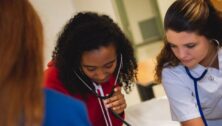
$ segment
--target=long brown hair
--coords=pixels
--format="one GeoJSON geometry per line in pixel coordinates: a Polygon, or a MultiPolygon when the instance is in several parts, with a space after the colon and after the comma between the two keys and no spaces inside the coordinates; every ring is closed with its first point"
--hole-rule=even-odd
{"type": "Polygon", "coordinates": [[[1,0],[0,3],[0,125],[3,126],[26,125],[41,125],[43,115],[43,92],[42,88],[43,64],[43,47],[43,40],[42,25],[40,21],[39,17],[31,5],[27,0],[1,0]]]}
{"type": "MultiPolygon", "coordinates": [[[[198,35],[202,35],[209,39],[216,39],[221,42],[222,42],[222,35],[221,37],[222,29],[222,22],[219,16],[211,4],[209,0],[176,0],[168,9],[165,16],[164,23],[164,30],[166,31],[170,29],[171,30],[178,32],[184,32],[182,31],[198,33],[198,35]]],[[[178,60],[172,51],[169,44],[165,37],[164,41],[164,45],[160,53],[157,57],[157,64],[155,70],[155,80],[160,83],[162,78],[161,74],[164,67],[169,67],[178,65],[180,61],[178,60]]]]}

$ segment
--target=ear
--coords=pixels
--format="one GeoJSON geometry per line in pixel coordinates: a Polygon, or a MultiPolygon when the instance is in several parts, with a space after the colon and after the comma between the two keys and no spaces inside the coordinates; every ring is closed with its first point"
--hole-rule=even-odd
{"type": "Polygon", "coordinates": [[[216,39],[211,39],[211,42],[217,43],[216,44],[218,48],[220,46],[220,42],[216,39]]]}

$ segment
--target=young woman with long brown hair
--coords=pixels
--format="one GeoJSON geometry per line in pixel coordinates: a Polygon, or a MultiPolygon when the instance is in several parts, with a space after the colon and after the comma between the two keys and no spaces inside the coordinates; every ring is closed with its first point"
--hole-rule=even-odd
{"type": "Polygon", "coordinates": [[[168,8],[164,21],[164,26],[166,38],[161,52],[157,58],[156,74],[157,80],[162,82],[170,103],[171,112],[173,120],[181,122],[182,126],[218,126],[222,124],[222,92],[221,94],[222,86],[222,51],[221,47],[222,43],[222,21],[218,14],[210,2],[210,0],[177,0],[168,8]]]}

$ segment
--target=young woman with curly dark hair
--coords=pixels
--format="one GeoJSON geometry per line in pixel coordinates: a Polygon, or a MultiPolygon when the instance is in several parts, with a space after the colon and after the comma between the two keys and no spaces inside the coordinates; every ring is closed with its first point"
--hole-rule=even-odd
{"type": "Polygon", "coordinates": [[[100,15],[90,12],[86,12],[84,13],[79,13],[72,18],[70,20],[65,26],[58,39],[53,55],[53,60],[50,62],[46,71],[46,78],[45,83],[47,87],[57,90],[65,94],[70,95],[83,101],[84,101],[88,108],[88,113],[92,123],[95,126],[121,126],[122,122],[111,113],[112,110],[124,118],[124,110],[126,107],[126,102],[124,96],[121,92],[121,86],[128,92],[131,90],[132,82],[134,82],[136,78],[137,68],[136,60],[134,56],[134,52],[131,44],[117,25],[112,19],[105,15],[100,15]]]}

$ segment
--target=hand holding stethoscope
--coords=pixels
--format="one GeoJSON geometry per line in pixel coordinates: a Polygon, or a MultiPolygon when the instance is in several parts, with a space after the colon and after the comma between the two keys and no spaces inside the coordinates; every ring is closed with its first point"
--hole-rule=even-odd
{"type": "Polygon", "coordinates": [[[126,107],[126,102],[124,96],[121,92],[121,87],[117,86],[119,87],[115,87],[114,90],[114,92],[113,96],[109,98],[104,100],[104,103],[107,108],[111,108],[112,110],[118,114],[121,114],[124,110],[126,107]]]}
{"type": "MultiPolygon", "coordinates": [[[[112,91],[108,94],[104,96],[99,95],[95,90],[91,88],[87,82],[76,72],[74,71],[75,76],[92,92],[95,96],[103,100],[107,108],[112,112],[114,116],[123,122],[126,126],[130,126],[130,124],[122,118],[119,114],[121,114],[124,110],[126,107],[126,102],[124,96],[121,92],[121,88],[118,86],[117,85],[117,81],[119,77],[121,68],[123,67],[122,54],[120,54],[120,63],[118,68],[116,77],[115,82],[114,82],[112,91]]],[[[93,83],[95,83],[94,81],[93,83]]]]}

